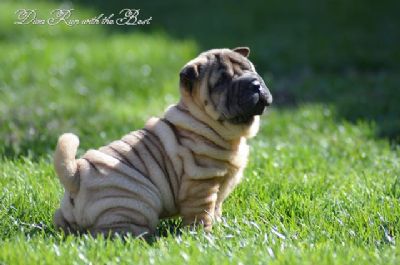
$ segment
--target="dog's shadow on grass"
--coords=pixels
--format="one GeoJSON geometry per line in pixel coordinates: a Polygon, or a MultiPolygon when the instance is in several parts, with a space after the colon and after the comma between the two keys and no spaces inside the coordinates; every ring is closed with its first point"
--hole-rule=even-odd
{"type": "Polygon", "coordinates": [[[159,237],[166,237],[172,235],[178,235],[182,233],[182,219],[180,218],[168,218],[170,219],[165,219],[160,221],[160,223],[157,228],[156,236],[159,237]]]}
{"type": "Polygon", "coordinates": [[[157,228],[157,229],[156,233],[145,238],[147,243],[151,245],[158,241],[159,239],[168,237],[172,236],[173,237],[179,236],[181,235],[183,231],[182,221],[180,218],[176,218],[172,219],[173,218],[169,219],[166,219],[161,221],[157,228]]]}
{"type": "Polygon", "coordinates": [[[154,234],[145,234],[137,236],[133,235],[129,233],[123,235],[119,234],[112,234],[112,232],[106,235],[102,234],[94,235],[84,231],[78,232],[65,233],[64,231],[60,230],[59,231],[55,228],[50,227],[32,230],[24,234],[28,237],[31,237],[40,233],[44,233],[47,236],[59,238],[64,241],[70,236],[78,238],[91,238],[96,240],[98,237],[102,237],[108,240],[121,240],[124,242],[129,241],[132,239],[137,240],[135,239],[143,240],[150,245],[152,245],[162,238],[173,237],[181,236],[180,235],[189,228],[182,226],[182,220],[179,218],[172,218],[168,219],[161,220],[154,234]]]}

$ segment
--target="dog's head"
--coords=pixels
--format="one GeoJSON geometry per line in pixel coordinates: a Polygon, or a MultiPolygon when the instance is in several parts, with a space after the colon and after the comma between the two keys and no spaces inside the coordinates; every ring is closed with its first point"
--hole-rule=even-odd
{"type": "Polygon", "coordinates": [[[250,52],[249,48],[242,47],[233,49],[216,49],[204,52],[184,66],[180,73],[180,86],[183,104],[196,104],[196,107],[203,110],[213,119],[219,122],[242,126],[251,126],[255,118],[263,113],[266,107],[272,103],[272,96],[263,80],[257,73],[253,64],[247,59],[250,52]]]}

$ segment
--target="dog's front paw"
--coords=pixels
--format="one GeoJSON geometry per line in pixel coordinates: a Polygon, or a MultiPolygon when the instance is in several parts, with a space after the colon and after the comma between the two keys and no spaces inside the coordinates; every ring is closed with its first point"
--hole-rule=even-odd
{"type": "Polygon", "coordinates": [[[214,221],[218,223],[222,222],[222,205],[219,205],[215,207],[214,216],[214,221]]]}

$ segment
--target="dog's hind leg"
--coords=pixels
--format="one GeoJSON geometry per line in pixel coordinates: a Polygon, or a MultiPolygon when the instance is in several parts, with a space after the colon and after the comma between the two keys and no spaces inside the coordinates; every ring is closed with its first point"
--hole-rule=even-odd
{"type": "Polygon", "coordinates": [[[69,223],[63,215],[61,209],[57,209],[54,215],[53,220],[54,223],[57,230],[61,230],[63,231],[65,235],[73,234],[77,234],[78,230],[76,229],[76,225],[69,223]]]}

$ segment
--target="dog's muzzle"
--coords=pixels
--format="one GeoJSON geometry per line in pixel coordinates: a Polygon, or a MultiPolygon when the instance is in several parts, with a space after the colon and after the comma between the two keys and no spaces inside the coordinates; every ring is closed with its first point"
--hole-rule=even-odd
{"type": "Polygon", "coordinates": [[[232,91],[231,98],[236,98],[235,103],[236,103],[234,108],[231,108],[231,110],[235,110],[236,113],[231,113],[233,117],[229,120],[234,123],[245,123],[251,120],[253,116],[260,115],[263,113],[267,106],[271,105],[272,101],[272,96],[264,82],[261,77],[255,74],[246,74],[236,79],[233,83],[233,87],[232,91]]]}
{"type": "Polygon", "coordinates": [[[241,90],[239,104],[242,108],[244,116],[248,116],[261,115],[264,111],[267,106],[271,105],[272,101],[272,97],[268,89],[264,83],[262,79],[253,79],[248,80],[248,85],[243,89],[241,90]]]}

